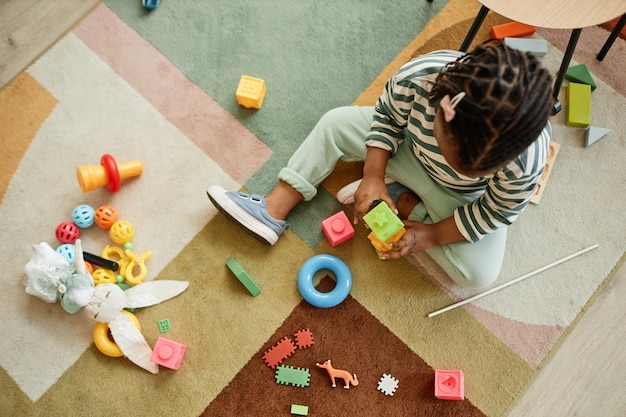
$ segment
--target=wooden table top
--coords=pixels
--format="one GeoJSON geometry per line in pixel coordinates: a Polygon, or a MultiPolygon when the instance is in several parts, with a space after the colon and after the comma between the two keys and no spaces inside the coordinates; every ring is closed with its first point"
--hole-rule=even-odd
{"type": "Polygon", "coordinates": [[[512,20],[538,27],[556,29],[572,29],[598,25],[620,16],[626,12],[626,0],[476,0],[494,12],[512,20]]]}

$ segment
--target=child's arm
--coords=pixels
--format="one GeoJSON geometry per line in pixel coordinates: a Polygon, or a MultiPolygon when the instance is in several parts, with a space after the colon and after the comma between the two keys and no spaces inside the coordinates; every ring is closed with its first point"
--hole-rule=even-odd
{"type": "Polygon", "coordinates": [[[457,226],[453,217],[449,217],[437,223],[430,224],[408,221],[403,222],[407,225],[407,230],[400,241],[391,244],[394,250],[380,253],[381,259],[396,259],[411,253],[425,250],[434,246],[439,246],[461,241],[466,241],[457,226]]]}
{"type": "Polygon", "coordinates": [[[395,204],[391,199],[388,193],[384,180],[385,172],[390,153],[388,150],[376,147],[368,147],[363,169],[363,178],[355,194],[354,213],[354,225],[362,221],[362,216],[366,214],[371,204],[375,200],[384,200],[395,213],[397,210],[395,204]]]}

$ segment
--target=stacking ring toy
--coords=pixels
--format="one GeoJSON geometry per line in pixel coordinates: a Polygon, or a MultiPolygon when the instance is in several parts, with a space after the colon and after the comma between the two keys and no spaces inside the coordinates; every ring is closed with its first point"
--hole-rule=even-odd
{"type": "MultiPolygon", "coordinates": [[[[122,357],[124,354],[116,343],[112,339],[109,335],[109,327],[107,323],[101,322],[97,322],[94,327],[93,334],[94,343],[98,350],[105,355],[111,357],[122,357]]],[[[122,310],[122,313],[126,315],[133,323],[138,330],[141,330],[140,324],[135,315],[126,310],[122,310]]]]}
{"type": "Polygon", "coordinates": [[[298,275],[298,287],[301,294],[306,301],[315,307],[326,308],[334,307],[344,301],[351,289],[352,283],[352,279],[351,274],[346,264],[341,260],[334,256],[326,254],[321,254],[312,257],[305,262],[301,268],[298,275]],[[320,270],[330,270],[336,276],[336,284],[334,289],[328,293],[321,292],[314,288],[313,283],[313,275],[320,270]]]}

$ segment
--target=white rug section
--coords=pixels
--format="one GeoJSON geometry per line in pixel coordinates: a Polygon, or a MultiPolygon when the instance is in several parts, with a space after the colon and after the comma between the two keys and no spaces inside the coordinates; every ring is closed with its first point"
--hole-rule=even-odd
{"type": "MultiPolygon", "coordinates": [[[[106,203],[119,210],[120,218],[136,225],[133,250],[137,253],[153,252],[146,262],[149,280],[154,278],[206,224],[216,212],[206,196],[205,189],[210,183],[219,183],[234,190],[241,187],[170,123],[75,36],[70,33],[27,71],[60,101],[51,115],[42,126],[19,166],[0,209],[0,223],[5,225],[4,239],[0,240],[0,251],[6,261],[1,279],[3,290],[0,294],[0,315],[6,325],[0,344],[0,364],[34,402],[70,367],[91,344],[93,324],[81,312],[71,316],[57,304],[48,304],[25,293],[22,283],[24,266],[31,256],[33,243],[46,241],[56,248],[59,244],[54,237],[56,225],[63,221],[71,221],[72,209],[83,202],[96,208],[106,203]],[[75,167],[85,165],[99,165],[101,154],[111,153],[118,162],[140,159],[144,166],[143,175],[122,183],[121,191],[110,194],[105,187],[83,194],[76,180],[75,167]],[[29,229],[11,231],[12,220],[25,215],[29,220],[29,229]]],[[[105,230],[94,226],[81,234],[84,250],[98,254],[108,244],[115,245],[105,230]]],[[[162,278],[182,280],[186,277],[169,276],[162,278]]]]}
{"type": "MultiPolygon", "coordinates": [[[[505,283],[597,243],[601,247],[475,302],[476,306],[501,316],[529,324],[569,326],[626,251],[626,224],[622,210],[626,205],[626,176],[623,159],[626,154],[626,136],[624,128],[626,117],[626,98],[615,92],[595,76],[597,88],[592,94],[592,125],[612,129],[607,136],[588,148],[584,147],[585,129],[566,126],[566,80],[560,93],[563,110],[557,115],[550,118],[553,129],[553,141],[562,145],[539,205],[531,205],[509,229],[507,252],[501,275],[493,287],[505,283]]],[[[415,256],[422,266],[436,272],[439,284],[455,298],[464,299],[481,292],[454,286],[428,255],[420,254],[415,256]]],[[[563,54],[549,43],[549,51],[542,61],[556,74],[563,54]]]]}

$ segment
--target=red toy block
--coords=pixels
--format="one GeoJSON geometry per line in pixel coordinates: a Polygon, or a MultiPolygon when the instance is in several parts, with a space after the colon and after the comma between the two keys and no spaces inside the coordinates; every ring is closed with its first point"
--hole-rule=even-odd
{"type": "Polygon", "coordinates": [[[491,36],[494,38],[501,39],[501,40],[507,37],[521,37],[530,36],[534,34],[536,30],[535,26],[527,25],[522,23],[514,22],[493,26],[491,30],[491,36]]]}
{"type": "Polygon", "coordinates": [[[151,361],[159,365],[175,370],[179,369],[183,357],[186,350],[186,346],[182,344],[162,337],[158,337],[151,357],[151,361]]]}
{"type": "Polygon", "coordinates": [[[294,336],[296,340],[296,346],[300,349],[311,347],[314,343],[313,336],[309,328],[297,331],[294,336]]]}
{"type": "Polygon", "coordinates": [[[458,370],[435,370],[435,395],[438,399],[447,400],[464,400],[464,375],[462,371],[458,370]]]}
{"type": "Polygon", "coordinates": [[[332,246],[334,247],[346,241],[354,236],[355,231],[346,215],[342,210],[334,215],[322,221],[322,229],[332,246]]]}
{"type": "Polygon", "coordinates": [[[262,358],[267,365],[268,366],[273,369],[294,353],[296,349],[296,347],[293,342],[289,337],[283,337],[276,345],[269,349],[265,352],[262,358]]]}

